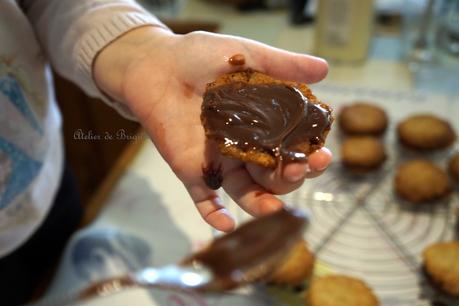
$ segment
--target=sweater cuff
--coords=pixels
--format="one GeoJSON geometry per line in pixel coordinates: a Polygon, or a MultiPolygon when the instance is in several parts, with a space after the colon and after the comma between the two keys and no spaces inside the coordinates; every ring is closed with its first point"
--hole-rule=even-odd
{"type": "Polygon", "coordinates": [[[145,13],[135,12],[114,14],[107,20],[99,24],[86,34],[76,45],[75,54],[77,62],[77,71],[78,77],[88,93],[92,96],[96,96],[100,98],[105,102],[117,110],[120,114],[129,119],[135,120],[134,116],[126,104],[119,101],[114,101],[98,88],[93,77],[93,64],[96,57],[101,50],[113,41],[125,33],[131,30],[139,27],[148,25],[168,28],[153,16],[145,13]]]}

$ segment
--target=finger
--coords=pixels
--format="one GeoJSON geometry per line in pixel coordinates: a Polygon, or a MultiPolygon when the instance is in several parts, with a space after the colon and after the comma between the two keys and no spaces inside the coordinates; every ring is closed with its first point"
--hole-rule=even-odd
{"type": "Polygon", "coordinates": [[[189,193],[195,204],[198,211],[203,219],[210,225],[216,229],[224,232],[228,232],[233,230],[235,226],[234,220],[224,206],[221,200],[218,196],[216,192],[210,189],[203,183],[198,183],[189,185],[185,185],[189,193]]]}
{"type": "Polygon", "coordinates": [[[244,210],[253,216],[260,216],[268,214],[278,210],[283,207],[283,203],[277,198],[259,185],[253,180],[245,168],[242,165],[241,167],[233,168],[225,173],[224,174],[223,187],[229,196],[244,210]]]}
{"type": "Polygon", "coordinates": [[[310,165],[306,162],[302,162],[304,163],[289,163],[283,166],[282,173],[282,178],[284,181],[293,182],[297,182],[303,180],[307,174],[311,172],[310,165]]]}
{"type": "Polygon", "coordinates": [[[276,48],[258,42],[250,41],[246,46],[249,51],[249,55],[257,67],[254,69],[258,69],[276,78],[288,80],[294,80],[307,83],[314,83],[324,79],[328,72],[328,63],[323,59],[309,55],[296,53],[276,48]]]}
{"type": "Polygon", "coordinates": [[[332,161],[332,155],[331,151],[327,148],[324,147],[320,149],[311,154],[308,158],[308,162],[311,172],[322,172],[329,166],[332,161]]]}
{"type": "Polygon", "coordinates": [[[266,189],[275,194],[286,194],[300,187],[302,184],[309,166],[305,163],[291,163],[284,166],[280,165],[275,169],[262,167],[255,164],[247,164],[246,166],[247,170],[254,181],[266,189]]]}
{"type": "Polygon", "coordinates": [[[327,168],[330,164],[332,160],[332,154],[330,150],[326,148],[322,148],[311,154],[308,158],[308,162],[305,168],[298,169],[297,164],[291,164],[287,165],[284,169],[284,177],[288,180],[293,181],[297,179],[302,175],[301,171],[305,170],[302,179],[309,179],[317,177],[324,173],[327,168]]]}
{"type": "Polygon", "coordinates": [[[331,161],[332,155],[328,149],[323,148],[311,154],[308,158],[308,163],[288,163],[275,169],[266,168],[253,164],[248,164],[245,166],[255,182],[275,194],[285,194],[295,190],[301,186],[305,178],[313,178],[319,176],[327,168],[331,161]]]}

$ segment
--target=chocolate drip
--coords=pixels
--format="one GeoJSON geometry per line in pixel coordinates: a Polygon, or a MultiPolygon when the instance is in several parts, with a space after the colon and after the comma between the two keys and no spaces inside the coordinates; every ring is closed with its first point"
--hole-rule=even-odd
{"type": "Polygon", "coordinates": [[[228,63],[231,65],[236,66],[241,66],[245,64],[245,58],[243,54],[236,54],[234,55],[228,59],[228,63]]]}
{"type": "Polygon", "coordinates": [[[206,167],[202,167],[203,177],[203,179],[207,186],[212,189],[215,190],[219,189],[221,186],[223,181],[222,164],[218,165],[218,167],[214,167],[213,163],[211,163],[206,167]]]}
{"type": "Polygon", "coordinates": [[[324,143],[325,134],[330,129],[331,121],[330,112],[319,105],[311,102],[296,88],[282,84],[259,84],[255,85],[238,82],[216,87],[207,91],[205,95],[202,110],[208,136],[223,142],[227,145],[235,146],[244,151],[255,150],[265,152],[283,160],[292,161],[303,161],[307,159],[305,152],[309,152],[309,146],[324,143]]]}

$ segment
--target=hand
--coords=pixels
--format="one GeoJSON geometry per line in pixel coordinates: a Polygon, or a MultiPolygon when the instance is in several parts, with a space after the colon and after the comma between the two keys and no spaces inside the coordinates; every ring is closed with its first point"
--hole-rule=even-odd
{"type": "Polygon", "coordinates": [[[202,98],[206,84],[212,81],[222,74],[242,69],[228,64],[228,58],[236,54],[243,54],[246,63],[242,68],[251,68],[265,73],[279,79],[292,80],[308,83],[319,81],[325,77],[328,67],[325,61],[311,56],[293,53],[274,48],[254,41],[237,37],[200,32],[195,32],[185,35],[176,35],[166,30],[155,27],[143,27],[130,32],[117,40],[103,50],[96,60],[94,70],[96,82],[108,94],[126,103],[137,117],[149,135],[162,156],[185,186],[201,215],[211,226],[223,231],[231,231],[234,227],[234,222],[214,190],[209,189],[204,182],[202,168],[212,166],[216,168],[221,165],[223,181],[222,186],[231,198],[244,210],[254,216],[266,214],[281,208],[284,204],[273,194],[284,194],[294,190],[301,186],[305,178],[319,175],[331,162],[331,152],[324,148],[310,155],[308,163],[290,163],[273,170],[264,168],[220,155],[214,144],[206,139],[200,120],[202,98]]]}

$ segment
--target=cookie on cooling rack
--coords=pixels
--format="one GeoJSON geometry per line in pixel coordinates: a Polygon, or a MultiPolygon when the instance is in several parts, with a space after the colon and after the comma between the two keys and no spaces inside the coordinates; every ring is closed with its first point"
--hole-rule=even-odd
{"type": "Polygon", "coordinates": [[[457,207],[457,209],[455,210],[456,224],[456,228],[457,236],[459,239],[459,207],[457,207]]]}
{"type": "Polygon", "coordinates": [[[446,121],[438,117],[428,114],[418,114],[408,118],[399,123],[397,130],[399,141],[410,148],[420,150],[431,150],[442,149],[450,146],[456,140],[456,135],[450,124],[446,121]]]}
{"type": "Polygon", "coordinates": [[[314,256],[309,249],[306,241],[302,240],[295,245],[286,257],[275,269],[268,282],[275,285],[281,285],[294,286],[301,285],[306,280],[310,278],[312,274],[315,260],[314,256]]]}
{"type": "Polygon", "coordinates": [[[423,263],[426,272],[434,283],[441,289],[447,293],[459,297],[459,241],[454,241],[450,242],[442,242],[431,245],[424,250],[423,254],[423,263]]]}
{"type": "Polygon", "coordinates": [[[366,102],[356,102],[356,103],[349,105],[343,107],[339,114],[338,119],[339,125],[342,131],[348,134],[371,135],[378,135],[383,134],[388,125],[388,117],[385,111],[380,107],[374,104],[366,102]]]}
{"type": "Polygon", "coordinates": [[[341,160],[344,166],[355,173],[366,173],[377,168],[383,164],[386,158],[386,155],[384,147],[382,143],[378,138],[371,136],[354,136],[345,139],[341,146],[341,160]]]}
{"type": "Polygon", "coordinates": [[[307,156],[323,146],[333,120],[331,108],[316,98],[306,84],[288,81],[282,81],[252,70],[224,74],[208,85],[204,94],[201,112],[201,121],[207,137],[216,141],[222,154],[248,162],[255,163],[265,167],[275,167],[278,161],[307,161],[307,156]]]}
{"type": "Polygon", "coordinates": [[[339,275],[332,275],[318,278],[313,280],[306,294],[306,299],[309,306],[378,306],[379,302],[372,290],[361,280],[351,277],[339,275]]]}
{"type": "Polygon", "coordinates": [[[399,166],[396,173],[394,182],[396,193],[401,197],[412,203],[419,203],[439,199],[448,195],[451,190],[451,185],[447,174],[430,161],[421,159],[415,159],[407,162],[399,166]]]}
{"type": "Polygon", "coordinates": [[[451,175],[455,180],[459,182],[459,153],[458,153],[449,161],[449,165],[448,168],[451,175]]]}

